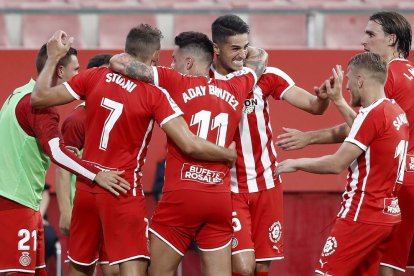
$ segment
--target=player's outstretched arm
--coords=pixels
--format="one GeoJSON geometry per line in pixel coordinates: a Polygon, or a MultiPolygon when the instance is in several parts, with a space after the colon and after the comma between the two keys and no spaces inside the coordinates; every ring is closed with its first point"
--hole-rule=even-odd
{"type": "Polygon", "coordinates": [[[278,164],[277,167],[276,174],[278,175],[282,173],[294,172],[298,170],[319,174],[338,174],[345,170],[356,158],[362,154],[363,150],[357,146],[353,144],[348,142],[344,142],[338,150],[337,152],[332,155],[328,155],[316,158],[308,158],[292,159],[288,159],[278,164]]]}
{"type": "Polygon", "coordinates": [[[44,108],[52,106],[64,104],[73,101],[75,99],[62,84],[51,88],[52,82],[56,67],[60,59],[65,56],[67,52],[70,48],[73,42],[73,37],[68,37],[66,33],[60,30],[55,32],[53,36],[48,40],[47,47],[48,58],[42,71],[39,75],[32,93],[30,103],[33,108],[44,108]]]}
{"type": "Polygon", "coordinates": [[[228,165],[231,166],[236,159],[237,155],[234,142],[227,148],[222,147],[214,144],[193,134],[188,127],[188,126],[184,119],[180,116],[169,121],[162,126],[162,128],[169,138],[173,140],[174,142],[185,154],[194,158],[209,161],[217,161],[224,162],[228,165]]]}
{"type": "Polygon", "coordinates": [[[311,144],[321,144],[342,143],[345,139],[350,131],[350,127],[345,123],[341,124],[331,128],[303,132],[299,130],[295,129],[287,128],[283,128],[284,133],[277,136],[276,145],[280,147],[285,150],[294,150],[301,149],[311,144]]]}
{"type": "Polygon", "coordinates": [[[70,199],[70,188],[71,174],[66,170],[57,166],[55,173],[55,179],[56,193],[58,204],[60,215],[59,223],[59,227],[61,231],[64,235],[69,235],[70,224],[71,218],[72,209],[70,199]]]}
{"type": "Polygon", "coordinates": [[[154,73],[152,67],[145,64],[145,63],[141,62],[127,53],[122,53],[113,56],[110,60],[110,68],[116,72],[120,73],[129,77],[135,79],[154,84],[154,73]]]}
{"type": "Polygon", "coordinates": [[[264,71],[267,65],[268,57],[268,53],[264,50],[260,48],[249,46],[245,62],[245,66],[251,68],[256,74],[258,78],[260,78],[264,71]]]}

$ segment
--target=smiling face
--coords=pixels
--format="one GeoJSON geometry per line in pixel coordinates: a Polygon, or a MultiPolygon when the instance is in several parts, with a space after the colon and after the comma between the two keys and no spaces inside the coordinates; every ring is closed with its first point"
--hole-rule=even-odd
{"type": "Polygon", "coordinates": [[[394,49],[390,46],[392,43],[392,39],[391,35],[385,33],[382,26],[374,21],[369,20],[365,29],[365,33],[361,41],[365,51],[372,52],[377,54],[384,58],[385,58],[389,55],[389,51],[394,49]]]}
{"type": "Polygon", "coordinates": [[[248,34],[246,33],[244,34],[239,34],[228,37],[226,41],[222,42],[215,43],[215,45],[217,56],[217,65],[224,69],[226,74],[243,69],[243,65],[247,55],[247,48],[249,44],[248,38],[248,34]]]}

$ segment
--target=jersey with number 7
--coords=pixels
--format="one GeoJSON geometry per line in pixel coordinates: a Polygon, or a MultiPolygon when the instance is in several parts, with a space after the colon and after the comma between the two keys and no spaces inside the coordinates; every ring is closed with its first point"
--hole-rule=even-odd
{"type": "MultiPolygon", "coordinates": [[[[136,188],[141,189],[141,170],[145,160],[148,144],[150,140],[155,120],[160,126],[178,116],[182,115],[181,111],[170,97],[167,91],[153,85],[131,79],[125,76],[118,74],[107,68],[95,68],[80,73],[64,84],[70,93],[76,98],[85,100],[87,117],[85,136],[85,145],[82,159],[102,169],[119,170],[125,170],[124,178],[133,185],[132,193],[136,194],[136,188]]],[[[97,185],[91,186],[78,184],[76,188],[97,193],[105,193],[106,191],[97,185]]]]}
{"type": "MultiPolygon", "coordinates": [[[[160,67],[153,67],[155,84],[167,89],[174,100],[184,113],[184,118],[189,126],[191,131],[200,137],[220,146],[228,146],[232,141],[242,114],[243,103],[257,81],[257,76],[251,69],[246,68],[228,75],[225,80],[209,79],[203,76],[191,76],[183,75],[170,68],[160,67]]],[[[230,192],[230,177],[228,167],[224,164],[199,161],[186,156],[169,139],[165,176],[164,192],[181,189],[187,189],[214,192],[230,192]]]]}

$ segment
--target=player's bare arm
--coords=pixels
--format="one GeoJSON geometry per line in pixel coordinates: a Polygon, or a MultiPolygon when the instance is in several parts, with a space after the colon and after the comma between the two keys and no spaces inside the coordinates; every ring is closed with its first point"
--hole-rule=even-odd
{"type": "Polygon", "coordinates": [[[164,124],[162,128],[169,138],[173,140],[176,145],[187,155],[197,159],[209,161],[217,161],[224,162],[230,166],[235,162],[237,155],[234,142],[227,148],[221,147],[214,144],[208,141],[197,136],[191,132],[182,116],[173,119],[164,124]]]}
{"type": "Polygon", "coordinates": [[[110,68],[115,71],[134,79],[140,80],[149,83],[154,83],[154,74],[151,66],[149,66],[126,53],[122,53],[113,56],[110,60],[110,68]]]}
{"type": "Polygon", "coordinates": [[[325,83],[327,90],[327,94],[329,98],[335,105],[341,114],[347,124],[351,127],[357,114],[348,104],[344,98],[342,94],[343,71],[340,65],[336,65],[336,67],[332,69],[332,76],[333,82],[326,81],[325,83]]]}
{"type": "Polygon", "coordinates": [[[318,130],[304,132],[296,129],[288,128],[284,127],[283,130],[285,132],[277,136],[276,145],[280,147],[284,150],[294,150],[301,149],[311,144],[323,144],[342,143],[349,134],[350,128],[345,122],[343,124],[335,126],[331,128],[322,129],[318,130]]]}
{"type": "Polygon", "coordinates": [[[256,74],[259,79],[261,75],[262,75],[267,65],[268,57],[268,55],[266,51],[260,48],[250,46],[246,49],[248,49],[246,58],[245,62],[245,66],[251,68],[256,74]]]}
{"type": "Polygon", "coordinates": [[[57,166],[55,173],[55,179],[56,193],[58,204],[60,215],[59,223],[59,227],[61,231],[64,235],[69,235],[70,224],[71,218],[72,209],[70,199],[70,188],[71,174],[66,170],[57,166]]]}
{"type": "Polygon", "coordinates": [[[39,75],[35,86],[31,95],[31,106],[35,108],[44,108],[52,106],[60,105],[71,102],[76,99],[67,91],[67,89],[62,85],[51,87],[54,72],[59,61],[62,57],[64,57],[70,48],[73,42],[73,37],[68,37],[66,33],[58,29],[49,40],[47,44],[47,49],[48,57],[42,71],[39,75]]]}
{"type": "Polygon", "coordinates": [[[362,154],[363,150],[357,146],[353,144],[348,142],[344,142],[338,150],[337,152],[332,155],[328,155],[316,158],[308,158],[292,159],[288,159],[278,164],[277,169],[277,174],[292,172],[299,170],[312,173],[325,174],[338,174],[345,170],[356,158],[362,154]]]}

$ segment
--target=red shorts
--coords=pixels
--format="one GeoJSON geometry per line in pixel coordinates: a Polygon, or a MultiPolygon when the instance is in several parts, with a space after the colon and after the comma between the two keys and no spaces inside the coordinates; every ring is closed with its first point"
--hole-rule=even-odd
{"type": "Polygon", "coordinates": [[[179,254],[183,255],[194,238],[201,251],[210,251],[219,250],[229,245],[232,237],[231,210],[231,198],[230,191],[227,193],[214,193],[192,190],[177,190],[164,193],[152,217],[150,231],[159,238],[165,242],[179,254]]]}
{"type": "Polygon", "coordinates": [[[271,189],[253,193],[239,193],[241,194],[232,193],[233,213],[232,211],[233,219],[234,237],[232,241],[232,255],[248,251],[255,251],[255,255],[256,261],[260,261],[279,260],[284,258],[283,216],[283,190],[281,184],[271,189]]]}
{"type": "Polygon", "coordinates": [[[404,177],[404,183],[398,193],[399,204],[401,211],[401,223],[394,229],[386,251],[381,261],[381,265],[387,266],[404,272],[408,262],[409,255],[412,239],[413,241],[414,229],[414,171],[408,172],[407,170],[404,177]]]}
{"type": "Polygon", "coordinates": [[[378,275],[379,263],[387,242],[394,226],[389,224],[389,226],[368,224],[350,221],[342,219],[336,219],[335,224],[325,244],[323,249],[315,271],[320,274],[327,275],[378,275]]]}
{"type": "Polygon", "coordinates": [[[0,248],[1,252],[0,263],[0,274],[4,272],[16,272],[35,273],[36,269],[45,268],[45,262],[44,233],[42,218],[40,212],[0,196],[0,248]]]}
{"type": "Polygon", "coordinates": [[[98,252],[103,245],[107,256],[101,256],[103,261],[107,261],[111,264],[116,264],[139,258],[144,258],[149,259],[148,238],[148,221],[146,217],[145,198],[140,194],[134,197],[129,194],[117,197],[108,193],[91,193],[78,189],[75,196],[70,231],[68,257],[71,261],[81,265],[89,266],[98,260],[98,252]]]}
{"type": "Polygon", "coordinates": [[[410,251],[407,263],[407,268],[414,268],[414,244],[412,241],[410,251]]]}

